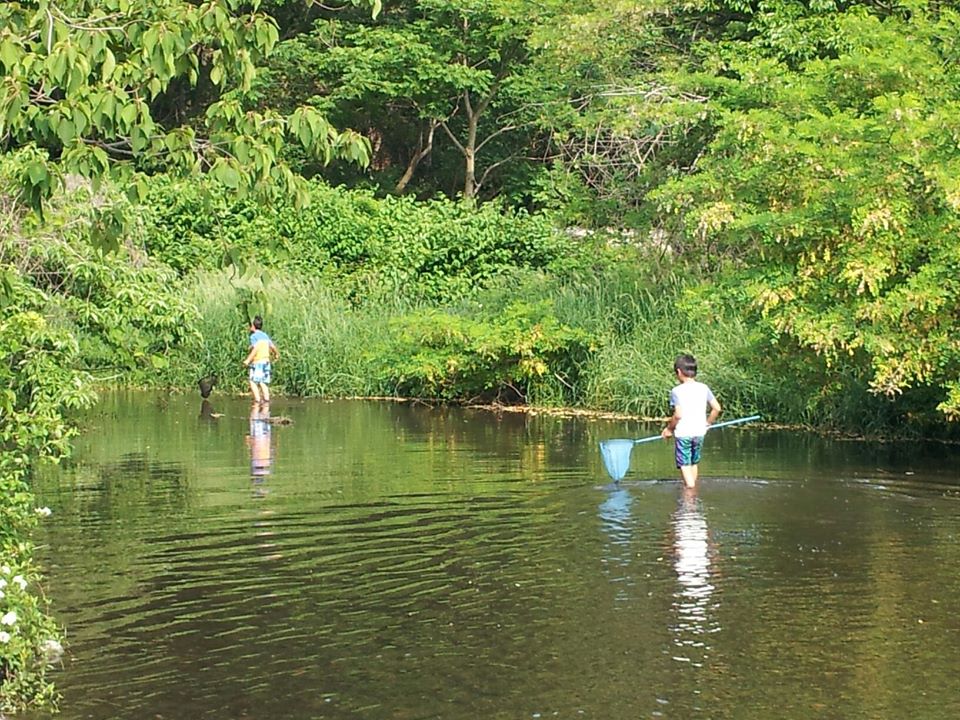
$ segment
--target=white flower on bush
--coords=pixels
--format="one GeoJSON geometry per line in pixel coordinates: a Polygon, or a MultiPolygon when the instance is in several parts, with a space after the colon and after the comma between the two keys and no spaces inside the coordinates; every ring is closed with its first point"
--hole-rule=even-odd
{"type": "Polygon", "coordinates": [[[35,509],[36,514],[42,517],[49,517],[52,513],[51,509],[45,506],[43,507],[39,507],[35,509]]]}
{"type": "Polygon", "coordinates": [[[11,637],[11,636],[8,632],[4,631],[0,631],[0,643],[6,643],[10,641],[11,637]]]}
{"type": "Polygon", "coordinates": [[[40,648],[43,655],[48,662],[53,663],[57,661],[62,657],[64,649],[62,645],[58,640],[51,638],[42,641],[40,648]]]}
{"type": "Polygon", "coordinates": [[[18,617],[16,611],[11,610],[5,614],[0,618],[0,624],[10,626],[14,625],[17,621],[18,617]]]}
{"type": "Polygon", "coordinates": [[[11,569],[9,565],[3,564],[5,565],[0,566],[0,573],[7,575],[11,574],[11,569]]]}
{"type": "Polygon", "coordinates": [[[3,599],[5,596],[5,594],[3,590],[0,590],[0,599],[3,599]]]}
{"type": "Polygon", "coordinates": [[[22,575],[17,575],[12,578],[12,582],[20,587],[21,590],[25,590],[27,586],[27,582],[22,575]]]}
{"type": "Polygon", "coordinates": [[[0,578],[0,590],[7,587],[7,583],[6,579],[0,578]]]}

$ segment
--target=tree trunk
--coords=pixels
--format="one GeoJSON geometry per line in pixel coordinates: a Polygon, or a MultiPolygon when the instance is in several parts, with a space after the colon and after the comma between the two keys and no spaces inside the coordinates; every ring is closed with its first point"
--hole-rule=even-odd
{"type": "Polygon", "coordinates": [[[463,197],[467,200],[473,200],[477,194],[476,175],[476,155],[477,133],[480,116],[488,103],[484,100],[475,111],[470,100],[469,92],[464,93],[467,121],[467,137],[463,147],[463,152],[465,160],[465,175],[463,197]]]}
{"type": "Polygon", "coordinates": [[[476,177],[476,155],[478,150],[477,137],[480,119],[490,103],[497,89],[496,83],[486,97],[482,98],[475,109],[468,90],[462,94],[464,113],[467,123],[467,138],[462,142],[454,135],[446,121],[440,122],[440,126],[446,133],[464,158],[464,176],[463,196],[465,200],[474,201],[479,189],[476,177]]]}
{"type": "Polygon", "coordinates": [[[432,119],[428,121],[429,125],[426,141],[424,139],[423,132],[421,131],[416,151],[408,163],[404,173],[396,185],[394,192],[397,194],[402,194],[412,178],[419,164],[432,150],[435,129],[440,122],[432,119]]]}

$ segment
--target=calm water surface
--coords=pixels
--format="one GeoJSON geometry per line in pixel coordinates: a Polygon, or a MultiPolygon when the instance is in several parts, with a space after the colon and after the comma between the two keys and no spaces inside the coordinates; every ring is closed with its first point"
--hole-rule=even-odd
{"type": "Polygon", "coordinates": [[[699,492],[687,495],[677,484],[668,443],[637,445],[625,481],[613,487],[603,470],[596,444],[605,438],[646,436],[660,429],[621,422],[526,417],[385,403],[276,400],[270,412],[293,421],[282,425],[254,416],[243,399],[222,399],[205,406],[192,397],[117,393],[90,414],[73,463],[39,478],[39,501],[54,511],[37,537],[56,616],[67,628],[67,653],[55,679],[63,694],[63,720],[123,718],[312,719],[735,718],[739,720],[911,717],[934,720],[960,717],[960,452],[940,446],[882,446],[747,428],[724,428],[708,438],[699,492]]]}

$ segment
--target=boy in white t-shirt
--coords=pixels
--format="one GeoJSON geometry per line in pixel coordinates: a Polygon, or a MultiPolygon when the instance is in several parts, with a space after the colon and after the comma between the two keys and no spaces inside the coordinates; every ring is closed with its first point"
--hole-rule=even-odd
{"type": "Polygon", "coordinates": [[[697,361],[692,355],[682,354],[677,357],[674,364],[674,371],[680,383],[670,391],[670,404],[673,408],[673,415],[661,434],[664,439],[674,436],[676,465],[686,487],[692,488],[696,486],[698,479],[698,464],[700,460],[703,440],[709,426],[713,424],[723,409],[707,385],[696,380],[697,370],[697,361]]]}

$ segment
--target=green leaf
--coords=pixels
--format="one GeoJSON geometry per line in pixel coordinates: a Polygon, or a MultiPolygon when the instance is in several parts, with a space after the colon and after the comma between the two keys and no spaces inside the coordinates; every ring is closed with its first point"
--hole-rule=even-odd
{"type": "Polygon", "coordinates": [[[6,68],[7,73],[12,73],[16,67],[20,59],[22,52],[20,48],[8,39],[5,39],[0,45],[0,60],[6,68]]]}
{"type": "Polygon", "coordinates": [[[31,161],[27,167],[27,174],[32,185],[36,186],[40,186],[48,181],[49,175],[46,165],[37,161],[31,161]]]}
{"type": "Polygon", "coordinates": [[[135,126],[131,129],[130,138],[132,151],[139,153],[149,146],[150,141],[149,137],[140,126],[135,126]]]}
{"type": "Polygon", "coordinates": [[[57,84],[61,86],[65,85],[69,68],[68,64],[68,60],[65,52],[61,51],[51,56],[51,62],[50,73],[52,78],[57,84]]]}
{"type": "Polygon", "coordinates": [[[8,99],[9,104],[5,113],[5,121],[7,125],[12,125],[15,120],[19,119],[21,110],[23,106],[24,101],[21,95],[17,94],[8,99]]]}
{"type": "Polygon", "coordinates": [[[57,136],[64,145],[69,144],[77,135],[75,126],[72,120],[64,118],[58,122],[56,129],[57,136]]]}
{"type": "Polygon", "coordinates": [[[137,115],[137,106],[131,102],[122,107],[119,114],[121,119],[127,128],[132,128],[136,121],[137,115]]]}
{"type": "Polygon", "coordinates": [[[76,129],[76,134],[82,137],[89,124],[88,118],[84,111],[78,106],[73,108],[73,122],[76,129]]]}
{"type": "Polygon", "coordinates": [[[218,159],[211,170],[211,174],[222,184],[232,189],[236,189],[240,183],[240,174],[235,168],[226,161],[222,159],[218,159]]]}
{"type": "Polygon", "coordinates": [[[112,51],[108,47],[104,52],[104,59],[101,68],[101,75],[103,82],[107,83],[111,81],[116,67],[116,60],[112,51]]]}

